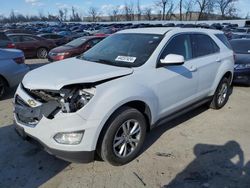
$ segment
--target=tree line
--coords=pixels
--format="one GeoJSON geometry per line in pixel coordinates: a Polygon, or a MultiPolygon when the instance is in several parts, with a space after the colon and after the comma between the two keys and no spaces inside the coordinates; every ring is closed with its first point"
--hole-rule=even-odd
{"type": "Polygon", "coordinates": [[[97,21],[114,21],[157,20],[195,20],[218,19],[230,19],[238,17],[238,10],[236,5],[239,0],[157,0],[152,2],[153,6],[146,6],[141,4],[140,0],[126,0],[125,3],[118,6],[109,7],[108,11],[104,13],[99,8],[95,7],[89,7],[87,11],[84,13],[80,11],[75,7],[70,8],[72,9],[64,8],[60,8],[57,14],[49,14],[45,15],[39,11],[39,15],[30,16],[16,13],[12,10],[9,16],[0,16],[0,22],[5,23],[25,22],[36,21],[60,21],[64,22],[71,21],[71,22],[86,21],[96,22],[97,21]]]}

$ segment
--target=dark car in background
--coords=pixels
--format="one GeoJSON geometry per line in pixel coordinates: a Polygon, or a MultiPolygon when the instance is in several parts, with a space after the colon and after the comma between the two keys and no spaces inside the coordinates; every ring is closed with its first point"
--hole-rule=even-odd
{"type": "Polygon", "coordinates": [[[53,49],[49,52],[48,59],[50,62],[55,61],[62,60],[67,58],[74,57],[83,53],[92,47],[105,38],[106,37],[98,36],[85,36],[87,37],[82,37],[74,40],[62,46],[57,47],[53,49]]]}
{"type": "Polygon", "coordinates": [[[15,44],[16,48],[22,50],[24,53],[26,58],[29,57],[37,57],[42,59],[47,58],[48,53],[52,48],[56,47],[55,43],[49,40],[44,39],[46,38],[39,37],[35,35],[23,34],[8,34],[7,36],[9,37],[11,41],[15,44]]]}
{"type": "Polygon", "coordinates": [[[250,86],[250,39],[235,39],[230,41],[232,47],[235,53],[235,58],[234,77],[234,83],[239,84],[245,84],[249,86],[250,86]]]}
{"type": "Polygon", "coordinates": [[[15,48],[15,44],[8,38],[4,32],[0,32],[0,48],[15,48]]]}
{"type": "Polygon", "coordinates": [[[64,36],[52,33],[45,33],[41,34],[37,35],[37,36],[45,38],[45,39],[53,41],[57,46],[63,45],[67,43],[68,41],[69,43],[69,38],[64,36]]]}

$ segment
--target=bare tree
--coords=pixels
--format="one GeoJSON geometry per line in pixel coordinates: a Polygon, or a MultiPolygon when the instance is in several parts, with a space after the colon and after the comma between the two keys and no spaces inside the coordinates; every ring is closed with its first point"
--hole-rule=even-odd
{"type": "Polygon", "coordinates": [[[215,6],[215,4],[214,0],[196,0],[196,2],[198,5],[199,11],[198,20],[204,19],[205,17],[204,18],[204,13],[206,13],[208,15],[212,13],[215,6]]]}
{"type": "Polygon", "coordinates": [[[150,20],[148,21],[152,20],[152,8],[149,7],[144,9],[144,13],[146,20],[150,20]]]}
{"type": "Polygon", "coordinates": [[[60,21],[63,21],[64,15],[64,11],[61,9],[59,9],[58,12],[59,13],[58,17],[60,21]]]}
{"type": "Polygon", "coordinates": [[[234,8],[236,11],[235,7],[235,4],[233,3],[235,3],[239,0],[216,0],[216,3],[218,7],[220,12],[223,19],[227,16],[230,16],[228,15],[233,13],[231,12],[234,12],[234,8]]]}
{"type": "Polygon", "coordinates": [[[99,14],[98,13],[98,9],[94,7],[90,7],[88,11],[89,15],[90,16],[92,20],[90,21],[95,22],[96,22],[99,14]]]}
{"type": "Polygon", "coordinates": [[[182,14],[183,4],[183,0],[180,0],[179,3],[179,12],[180,16],[179,20],[182,21],[183,17],[182,14]]]}
{"type": "Polygon", "coordinates": [[[67,21],[67,16],[68,18],[67,14],[68,16],[68,9],[66,8],[63,9],[64,13],[64,21],[67,21]]]}
{"type": "Polygon", "coordinates": [[[112,21],[119,21],[119,6],[117,6],[112,8],[114,9],[112,10],[111,11],[109,14],[111,22],[112,21]]]}
{"type": "Polygon", "coordinates": [[[183,7],[185,10],[185,16],[186,20],[191,20],[192,18],[192,13],[193,9],[192,9],[194,6],[194,1],[192,0],[187,0],[186,2],[185,0],[183,7]]]}
{"type": "Polygon", "coordinates": [[[131,1],[128,5],[127,1],[124,6],[124,12],[126,21],[133,21],[134,19],[134,6],[132,2],[131,1]]]}
{"type": "Polygon", "coordinates": [[[137,0],[137,17],[139,22],[141,19],[142,12],[140,4],[140,0],[137,0]]]}
{"type": "Polygon", "coordinates": [[[155,3],[158,8],[159,6],[162,10],[162,20],[165,20],[165,18],[166,6],[169,0],[160,0],[155,3]]]}
{"type": "Polygon", "coordinates": [[[169,19],[173,16],[174,4],[172,0],[159,0],[154,4],[161,9],[162,16],[161,20],[162,18],[162,20],[169,19]]]}

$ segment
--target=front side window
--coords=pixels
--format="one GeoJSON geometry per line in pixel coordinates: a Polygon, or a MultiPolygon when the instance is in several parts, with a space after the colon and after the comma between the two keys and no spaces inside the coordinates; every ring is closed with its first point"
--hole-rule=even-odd
{"type": "Polygon", "coordinates": [[[219,52],[220,49],[219,48],[215,42],[207,35],[203,34],[192,34],[192,42],[193,56],[196,57],[200,57],[208,55],[219,52]]]}
{"type": "Polygon", "coordinates": [[[145,34],[127,33],[122,34],[118,34],[112,35],[103,40],[82,55],[80,58],[85,60],[117,66],[124,67],[138,67],[142,65],[147,61],[154,51],[162,39],[164,35],[152,34],[145,34]]]}
{"type": "Polygon", "coordinates": [[[191,46],[190,37],[188,34],[183,34],[175,37],[168,43],[161,56],[161,59],[165,58],[168,54],[172,54],[181,55],[183,56],[185,60],[188,60],[192,58],[192,50],[191,46]]]}

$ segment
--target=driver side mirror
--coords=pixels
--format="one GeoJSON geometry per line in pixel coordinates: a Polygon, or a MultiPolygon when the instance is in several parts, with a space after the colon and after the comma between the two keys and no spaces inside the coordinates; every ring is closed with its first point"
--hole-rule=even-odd
{"type": "Polygon", "coordinates": [[[168,54],[164,59],[160,59],[160,63],[164,65],[180,65],[184,64],[185,61],[183,56],[182,55],[172,54],[168,54]]]}

